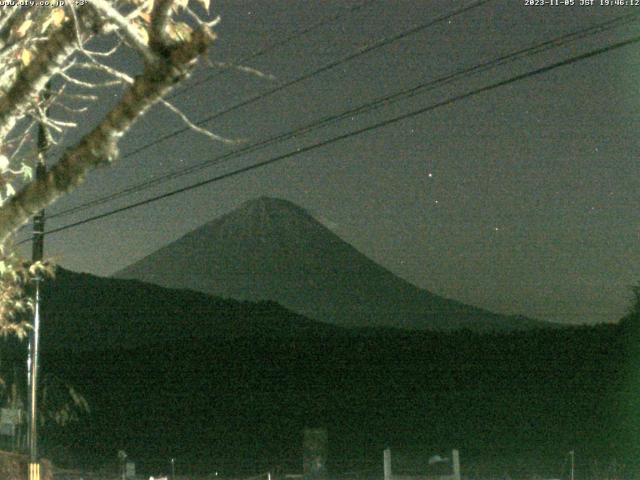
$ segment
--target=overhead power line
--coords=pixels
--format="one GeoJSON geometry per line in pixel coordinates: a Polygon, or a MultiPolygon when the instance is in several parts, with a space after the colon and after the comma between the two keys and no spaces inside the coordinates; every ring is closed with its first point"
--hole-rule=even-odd
{"type": "MultiPolygon", "coordinates": [[[[301,29],[274,43],[247,55],[236,59],[231,62],[232,65],[239,65],[264,55],[272,51],[314,31],[322,27],[354,13],[372,3],[375,0],[366,0],[361,3],[351,7],[334,15],[328,17],[308,27],[301,29]]],[[[210,81],[229,71],[229,68],[217,72],[203,79],[193,83],[178,91],[174,92],[165,98],[169,99],[177,97],[191,90],[191,88],[210,81]]]]}
{"type": "Polygon", "coordinates": [[[640,13],[634,13],[616,18],[578,31],[565,34],[549,40],[455,72],[395,93],[381,97],[341,113],[327,116],[297,128],[188,167],[169,172],[153,179],[144,181],[108,195],[59,212],[48,218],[56,218],[70,215],[167,182],[185,175],[193,173],[230,160],[280,142],[306,134],[314,130],[347,118],[362,114],[429,91],[441,86],[466,77],[552,49],[560,47],[567,44],[620,26],[640,18],[640,13]]]}
{"type": "MultiPolygon", "coordinates": [[[[640,42],[640,35],[632,38],[563,60],[504,80],[493,83],[427,106],[388,119],[357,130],[353,131],[294,150],[251,165],[247,166],[177,189],[97,215],[50,230],[44,233],[49,235],[70,229],[129,210],[207,185],[251,171],[352,137],[376,130],[457,102],[519,81],[543,74],[564,66],[570,65],[626,46],[640,42]]],[[[18,245],[27,241],[23,239],[18,245]]]]}
{"type": "MultiPolygon", "coordinates": [[[[466,6],[436,18],[428,22],[404,31],[398,34],[384,38],[369,46],[359,49],[355,52],[296,78],[285,82],[273,88],[244,100],[228,108],[211,115],[197,122],[196,125],[201,125],[263,99],[314,77],[375,50],[389,45],[410,36],[425,30],[433,26],[481,6],[494,0],[478,0],[466,6]]],[[[123,155],[123,159],[137,154],[159,143],[191,130],[190,126],[186,126],[158,138],[123,155]]],[[[205,79],[199,83],[193,84],[191,88],[209,80],[205,79]]]]}
{"type": "MultiPolygon", "coordinates": [[[[313,75],[333,68],[338,65],[342,64],[367,53],[395,42],[404,38],[420,32],[437,24],[455,17],[461,14],[479,7],[494,0],[478,0],[456,10],[436,18],[424,24],[422,24],[400,33],[383,39],[371,45],[363,47],[356,52],[336,61],[322,67],[318,70],[293,81],[283,85],[282,88],[286,88],[296,83],[303,81],[313,75]]],[[[190,85],[193,87],[205,83],[209,81],[217,75],[214,74],[190,85]]],[[[279,86],[273,93],[280,90],[279,86]]],[[[268,91],[267,94],[270,95],[272,91],[268,91]]]]}

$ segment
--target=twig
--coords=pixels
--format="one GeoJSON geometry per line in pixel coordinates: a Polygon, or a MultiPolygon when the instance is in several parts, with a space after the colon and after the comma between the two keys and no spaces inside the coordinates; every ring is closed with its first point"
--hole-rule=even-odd
{"type": "Polygon", "coordinates": [[[113,87],[122,83],[121,81],[111,81],[96,83],[98,82],[92,82],[82,81],[65,73],[64,71],[61,71],[57,74],[68,82],[75,85],[86,88],[92,89],[113,87]]]}
{"type": "Polygon", "coordinates": [[[119,39],[116,45],[109,50],[105,52],[101,52],[87,49],[86,47],[83,47],[82,51],[90,53],[92,56],[107,57],[111,56],[119,49],[123,42],[122,38],[119,38],[119,39]]]}
{"type": "Polygon", "coordinates": [[[154,63],[156,58],[152,51],[148,48],[146,40],[142,36],[132,25],[132,22],[129,21],[106,0],[91,0],[91,4],[99,11],[105,20],[114,24],[118,30],[131,45],[133,47],[140,52],[147,62],[154,63]]]}
{"type": "Polygon", "coordinates": [[[80,33],[80,23],[77,15],[75,6],[73,1],[67,3],[72,13],[72,16],[75,27],[76,33],[76,39],[78,46],[78,48],[83,49],[84,47],[84,43],[82,40],[80,33]]]}
{"type": "MultiPolygon", "coordinates": [[[[53,33],[47,42],[38,47],[31,62],[21,70],[17,78],[5,95],[0,96],[0,142],[4,139],[14,126],[18,118],[18,112],[23,111],[32,100],[33,96],[42,90],[49,79],[60,70],[63,63],[75,50],[74,44],[76,32],[75,27],[68,21],[63,27],[53,33]]],[[[89,16],[83,12],[90,12],[85,7],[81,7],[84,16],[89,16]]],[[[93,19],[86,18],[87,24],[91,23],[93,19]]]]}
{"type": "MultiPolygon", "coordinates": [[[[163,98],[158,101],[171,111],[180,117],[183,122],[191,129],[212,139],[227,144],[236,144],[240,142],[239,141],[226,138],[216,134],[195,124],[178,108],[163,98]]],[[[112,67],[96,62],[95,67],[104,71],[120,80],[129,84],[134,84],[134,78],[112,67]]]]}
{"type": "Polygon", "coordinates": [[[32,120],[22,134],[19,142],[10,156],[9,159],[12,160],[16,157],[19,152],[26,143],[27,139],[31,138],[28,134],[28,132],[32,129],[35,124],[35,120],[32,120]]]}
{"type": "Polygon", "coordinates": [[[271,81],[278,79],[274,75],[263,72],[252,67],[245,66],[241,65],[236,65],[224,62],[214,62],[214,65],[220,68],[229,69],[233,69],[249,74],[254,75],[260,78],[265,78],[271,81]]]}
{"type": "Polygon", "coordinates": [[[143,73],[134,79],[134,83],[123,95],[120,101],[107,114],[92,131],[87,134],[75,145],[66,149],[61,158],[47,173],[45,177],[31,182],[9,200],[0,210],[0,243],[4,242],[8,236],[23,224],[36,212],[46,207],[63,194],[74,188],[81,182],[88,171],[116,160],[118,153],[118,141],[137,119],[172,88],[176,83],[184,79],[194,69],[197,58],[204,54],[213,34],[205,29],[196,30],[189,41],[178,44],[170,51],[166,62],[147,64],[143,73]]]}
{"type": "Polygon", "coordinates": [[[179,116],[182,121],[191,129],[208,137],[214,140],[219,141],[226,144],[236,144],[240,143],[239,141],[226,138],[216,134],[195,124],[180,110],[172,104],[165,99],[161,99],[160,102],[167,108],[174,113],[179,116]]]}

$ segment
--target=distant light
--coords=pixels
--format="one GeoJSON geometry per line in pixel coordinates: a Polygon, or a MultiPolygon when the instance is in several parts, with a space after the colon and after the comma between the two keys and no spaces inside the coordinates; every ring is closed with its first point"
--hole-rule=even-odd
{"type": "Polygon", "coordinates": [[[433,178],[433,173],[429,172],[428,175],[429,178],[433,178]]]}

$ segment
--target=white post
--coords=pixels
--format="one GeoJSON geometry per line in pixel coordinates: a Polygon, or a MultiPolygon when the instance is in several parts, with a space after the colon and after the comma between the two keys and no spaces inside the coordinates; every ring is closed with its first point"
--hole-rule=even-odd
{"type": "Polygon", "coordinates": [[[456,480],[461,480],[461,478],[459,452],[457,449],[453,449],[455,450],[452,450],[452,459],[453,475],[453,479],[456,480]]]}
{"type": "Polygon", "coordinates": [[[570,479],[573,480],[574,480],[575,462],[575,455],[574,450],[572,450],[569,452],[571,459],[571,464],[570,479]]]}
{"type": "Polygon", "coordinates": [[[384,450],[383,458],[384,462],[384,480],[392,480],[391,454],[391,450],[388,448],[384,450]]]}

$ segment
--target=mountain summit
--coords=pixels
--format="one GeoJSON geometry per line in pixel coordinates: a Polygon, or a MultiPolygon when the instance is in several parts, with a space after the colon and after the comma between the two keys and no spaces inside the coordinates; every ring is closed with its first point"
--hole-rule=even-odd
{"type": "Polygon", "coordinates": [[[117,273],[115,277],[139,280],[171,288],[184,288],[235,299],[256,301],[271,300],[310,318],[346,327],[392,327],[426,330],[449,330],[467,328],[480,331],[522,329],[544,326],[549,324],[523,318],[499,315],[438,296],[404,281],[365,256],[321,224],[302,208],[286,200],[262,197],[247,202],[235,210],[200,227],[117,273]]]}

